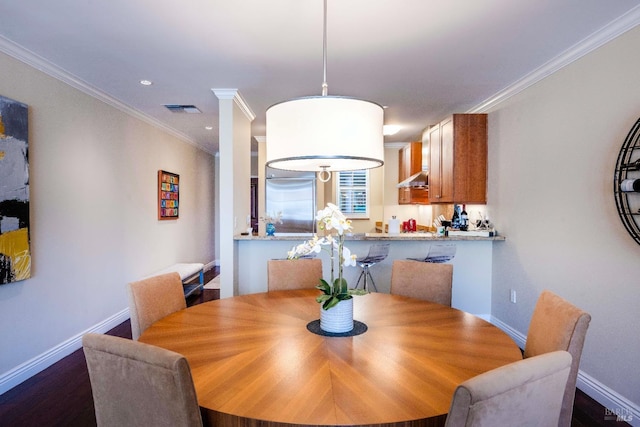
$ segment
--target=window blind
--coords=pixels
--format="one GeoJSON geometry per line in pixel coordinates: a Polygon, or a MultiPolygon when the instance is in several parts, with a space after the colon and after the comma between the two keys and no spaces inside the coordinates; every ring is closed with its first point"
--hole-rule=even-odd
{"type": "Polygon", "coordinates": [[[356,218],[368,218],[369,192],[368,179],[369,177],[368,170],[357,170],[355,171],[348,171],[338,172],[337,187],[336,191],[338,202],[337,204],[340,209],[347,217],[356,218]]]}

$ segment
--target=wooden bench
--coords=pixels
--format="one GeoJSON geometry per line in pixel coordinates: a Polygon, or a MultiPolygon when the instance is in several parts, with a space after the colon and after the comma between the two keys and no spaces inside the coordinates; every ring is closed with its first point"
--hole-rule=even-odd
{"type": "Polygon", "coordinates": [[[152,276],[174,272],[178,273],[183,283],[185,298],[188,297],[198,290],[202,292],[204,285],[204,264],[200,263],[178,263],[161,270],[151,275],[152,276]],[[188,283],[197,277],[198,277],[198,283],[188,283]]]}

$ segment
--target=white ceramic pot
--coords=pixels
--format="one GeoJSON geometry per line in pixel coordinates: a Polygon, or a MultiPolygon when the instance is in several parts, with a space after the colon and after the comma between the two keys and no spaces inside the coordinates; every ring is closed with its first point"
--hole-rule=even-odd
{"type": "Polygon", "coordinates": [[[354,327],[353,318],[353,298],[342,300],[336,305],[328,310],[324,310],[320,304],[320,328],[326,332],[335,333],[343,333],[351,331],[354,327]]]}

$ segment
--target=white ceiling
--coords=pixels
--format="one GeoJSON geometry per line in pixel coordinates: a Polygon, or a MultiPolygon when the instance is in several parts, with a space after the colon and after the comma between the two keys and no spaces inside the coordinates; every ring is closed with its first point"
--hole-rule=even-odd
{"type": "MultiPolygon", "coordinates": [[[[0,0],[0,49],[124,108],[141,113],[147,120],[162,125],[212,153],[218,150],[218,100],[211,88],[237,88],[256,117],[252,125],[252,136],[265,135],[265,110],[274,103],[296,97],[321,94],[323,0],[0,0]],[[166,104],[194,104],[203,114],[175,114],[162,107],[166,104]],[[143,78],[155,83],[147,88],[138,83],[143,78]]],[[[328,0],[328,54],[327,77],[330,95],[354,96],[387,106],[384,123],[403,125],[403,131],[385,142],[400,142],[418,139],[423,128],[451,113],[475,110],[495,96],[531,82],[603,42],[640,23],[640,8],[635,0],[328,0]]]]}

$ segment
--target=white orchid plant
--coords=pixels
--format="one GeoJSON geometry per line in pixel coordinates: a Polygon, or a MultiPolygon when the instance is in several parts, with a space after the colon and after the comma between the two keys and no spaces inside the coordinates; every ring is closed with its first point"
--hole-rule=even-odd
{"type": "Polygon", "coordinates": [[[312,239],[294,247],[288,254],[288,259],[293,259],[319,252],[324,249],[330,254],[331,270],[330,283],[322,278],[316,288],[324,293],[317,297],[316,301],[322,304],[322,308],[327,310],[344,300],[350,299],[354,295],[366,294],[366,290],[349,289],[347,282],[343,276],[343,267],[356,266],[356,257],[344,244],[345,234],[353,229],[351,223],[335,204],[329,203],[325,209],[318,211],[316,218],[319,229],[329,233],[320,239],[316,234],[312,239]],[[334,267],[338,263],[338,274],[335,278],[334,267]],[[337,239],[332,235],[334,229],[337,233],[337,239]]]}

